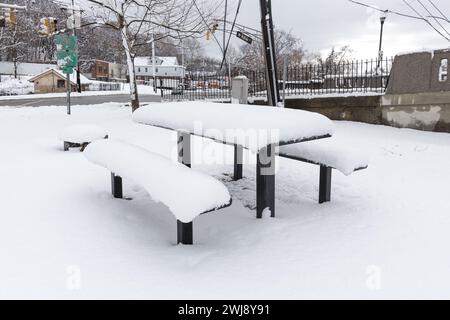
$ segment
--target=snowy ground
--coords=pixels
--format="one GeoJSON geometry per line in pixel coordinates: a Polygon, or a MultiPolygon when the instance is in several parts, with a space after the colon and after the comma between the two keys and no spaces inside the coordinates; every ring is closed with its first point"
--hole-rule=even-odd
{"type": "MultiPolygon", "coordinates": [[[[0,298],[270,298],[450,298],[450,204],[447,200],[449,179],[450,135],[344,122],[336,123],[338,137],[354,139],[354,147],[371,155],[371,168],[348,177],[335,172],[333,184],[333,202],[323,205],[317,205],[318,167],[282,159],[277,181],[277,219],[255,220],[255,176],[252,164],[245,167],[246,179],[238,183],[230,182],[231,164],[194,165],[195,169],[205,171],[225,181],[234,198],[233,207],[203,216],[195,221],[195,247],[175,246],[175,220],[163,206],[153,203],[140,187],[125,181],[125,192],[133,201],[113,200],[110,195],[108,171],[90,164],[78,151],[63,152],[57,135],[67,124],[94,123],[104,126],[112,137],[130,141],[168,156],[173,154],[174,134],[165,130],[140,126],[130,122],[130,109],[114,105],[90,107],[75,107],[71,118],[64,114],[65,107],[0,109],[0,139],[2,147],[0,159],[0,298]]],[[[222,145],[195,140],[194,148],[220,160],[224,155],[231,162],[231,150],[222,145]]],[[[197,151],[195,159],[203,158],[197,151]]]]}
{"type": "Polygon", "coordinates": [[[27,80],[31,77],[22,76],[17,79],[11,76],[0,75],[0,99],[6,99],[2,96],[21,95],[28,95],[34,92],[34,85],[27,80]]]}

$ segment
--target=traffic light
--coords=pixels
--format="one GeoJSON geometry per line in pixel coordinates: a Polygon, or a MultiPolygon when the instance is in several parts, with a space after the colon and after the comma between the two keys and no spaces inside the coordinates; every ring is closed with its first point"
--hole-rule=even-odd
{"type": "Polygon", "coordinates": [[[42,18],[40,21],[40,27],[39,34],[46,36],[50,35],[56,32],[57,32],[57,21],[55,18],[47,17],[46,18],[42,18]]]}
{"type": "Polygon", "coordinates": [[[58,31],[57,26],[57,19],[53,18],[49,18],[50,34],[52,33],[56,33],[58,31]]]}
{"type": "Polygon", "coordinates": [[[41,18],[40,21],[40,27],[39,34],[45,36],[50,34],[50,23],[48,18],[41,18]]]}
{"type": "Polygon", "coordinates": [[[211,31],[213,33],[215,33],[219,27],[219,24],[218,23],[214,23],[212,26],[211,31]]]}
{"type": "Polygon", "coordinates": [[[17,13],[16,9],[14,9],[10,8],[8,12],[6,12],[6,24],[13,25],[17,25],[17,13]]]}
{"type": "Polygon", "coordinates": [[[217,23],[212,24],[210,29],[208,30],[207,31],[206,36],[206,40],[210,40],[212,35],[218,30],[219,26],[220,25],[216,22],[217,23]]]}

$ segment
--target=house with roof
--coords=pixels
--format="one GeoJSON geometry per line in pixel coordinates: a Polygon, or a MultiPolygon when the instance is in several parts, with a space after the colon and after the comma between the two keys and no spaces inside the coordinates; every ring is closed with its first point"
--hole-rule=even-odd
{"type": "MultiPolygon", "coordinates": [[[[184,77],[185,73],[185,67],[179,64],[177,57],[155,57],[155,73],[156,77],[161,78],[180,78],[184,77]]],[[[153,77],[153,64],[152,57],[135,57],[135,69],[137,81],[144,82],[150,81],[153,77]]]]}
{"type": "Polygon", "coordinates": [[[126,66],[121,64],[95,59],[93,60],[89,60],[81,61],[80,69],[83,75],[89,79],[97,81],[112,82],[127,82],[127,70],[126,66]]]}
{"type": "MultiPolygon", "coordinates": [[[[34,93],[38,94],[49,93],[61,93],[67,91],[66,86],[66,75],[62,73],[62,71],[55,68],[52,68],[37,74],[28,80],[34,84],[34,93]]],[[[89,86],[91,85],[92,81],[80,74],[82,90],[85,91],[89,90],[89,86]]],[[[76,91],[77,87],[77,77],[75,72],[70,76],[71,88],[72,91],[76,91]]]]}

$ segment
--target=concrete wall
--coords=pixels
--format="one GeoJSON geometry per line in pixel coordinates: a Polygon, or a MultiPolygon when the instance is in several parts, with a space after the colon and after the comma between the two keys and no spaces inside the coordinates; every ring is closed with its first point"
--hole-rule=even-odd
{"type": "Polygon", "coordinates": [[[383,123],[389,125],[398,127],[432,131],[450,132],[450,74],[446,77],[441,76],[442,71],[441,64],[446,59],[450,64],[450,49],[445,49],[432,52],[420,52],[397,56],[394,61],[390,81],[386,94],[382,99],[382,111],[383,123]]]}
{"type": "Polygon", "coordinates": [[[397,56],[395,58],[392,69],[388,87],[386,93],[389,94],[406,94],[430,92],[450,91],[450,75],[447,81],[439,82],[439,71],[442,59],[447,59],[450,64],[450,49],[445,49],[443,50],[437,50],[433,52],[420,52],[397,56]]]}
{"type": "Polygon", "coordinates": [[[445,92],[423,93],[389,95],[382,96],[382,115],[384,124],[404,128],[410,128],[429,131],[450,132],[450,91],[445,92]]]}
{"type": "MultiPolygon", "coordinates": [[[[444,132],[450,132],[450,73],[445,77],[441,76],[442,72],[441,63],[443,59],[447,59],[450,64],[450,49],[446,50],[437,50],[433,52],[422,52],[400,55],[395,58],[386,94],[377,96],[333,97],[326,97],[314,96],[309,99],[288,99],[286,104],[287,108],[300,109],[320,113],[334,120],[342,120],[362,122],[373,124],[383,124],[403,128],[409,128],[421,130],[444,132]]],[[[255,101],[255,104],[265,104],[264,101],[255,101]]]]}
{"type": "MultiPolygon", "coordinates": [[[[380,97],[379,95],[372,95],[370,96],[358,96],[334,97],[303,99],[288,99],[286,102],[286,108],[305,110],[322,114],[333,120],[339,120],[363,122],[373,124],[382,124],[382,113],[380,97]]],[[[265,104],[262,100],[255,100],[254,104],[264,105],[265,104]]]]}

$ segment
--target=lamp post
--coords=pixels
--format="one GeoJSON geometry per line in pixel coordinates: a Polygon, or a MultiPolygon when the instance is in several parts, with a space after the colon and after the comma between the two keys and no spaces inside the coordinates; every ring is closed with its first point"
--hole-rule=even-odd
{"type": "Polygon", "coordinates": [[[381,13],[380,20],[381,25],[380,34],[379,46],[378,55],[377,72],[379,71],[381,66],[381,62],[383,59],[383,55],[382,44],[383,36],[384,26],[387,16],[388,11],[385,11],[381,13]]]}

